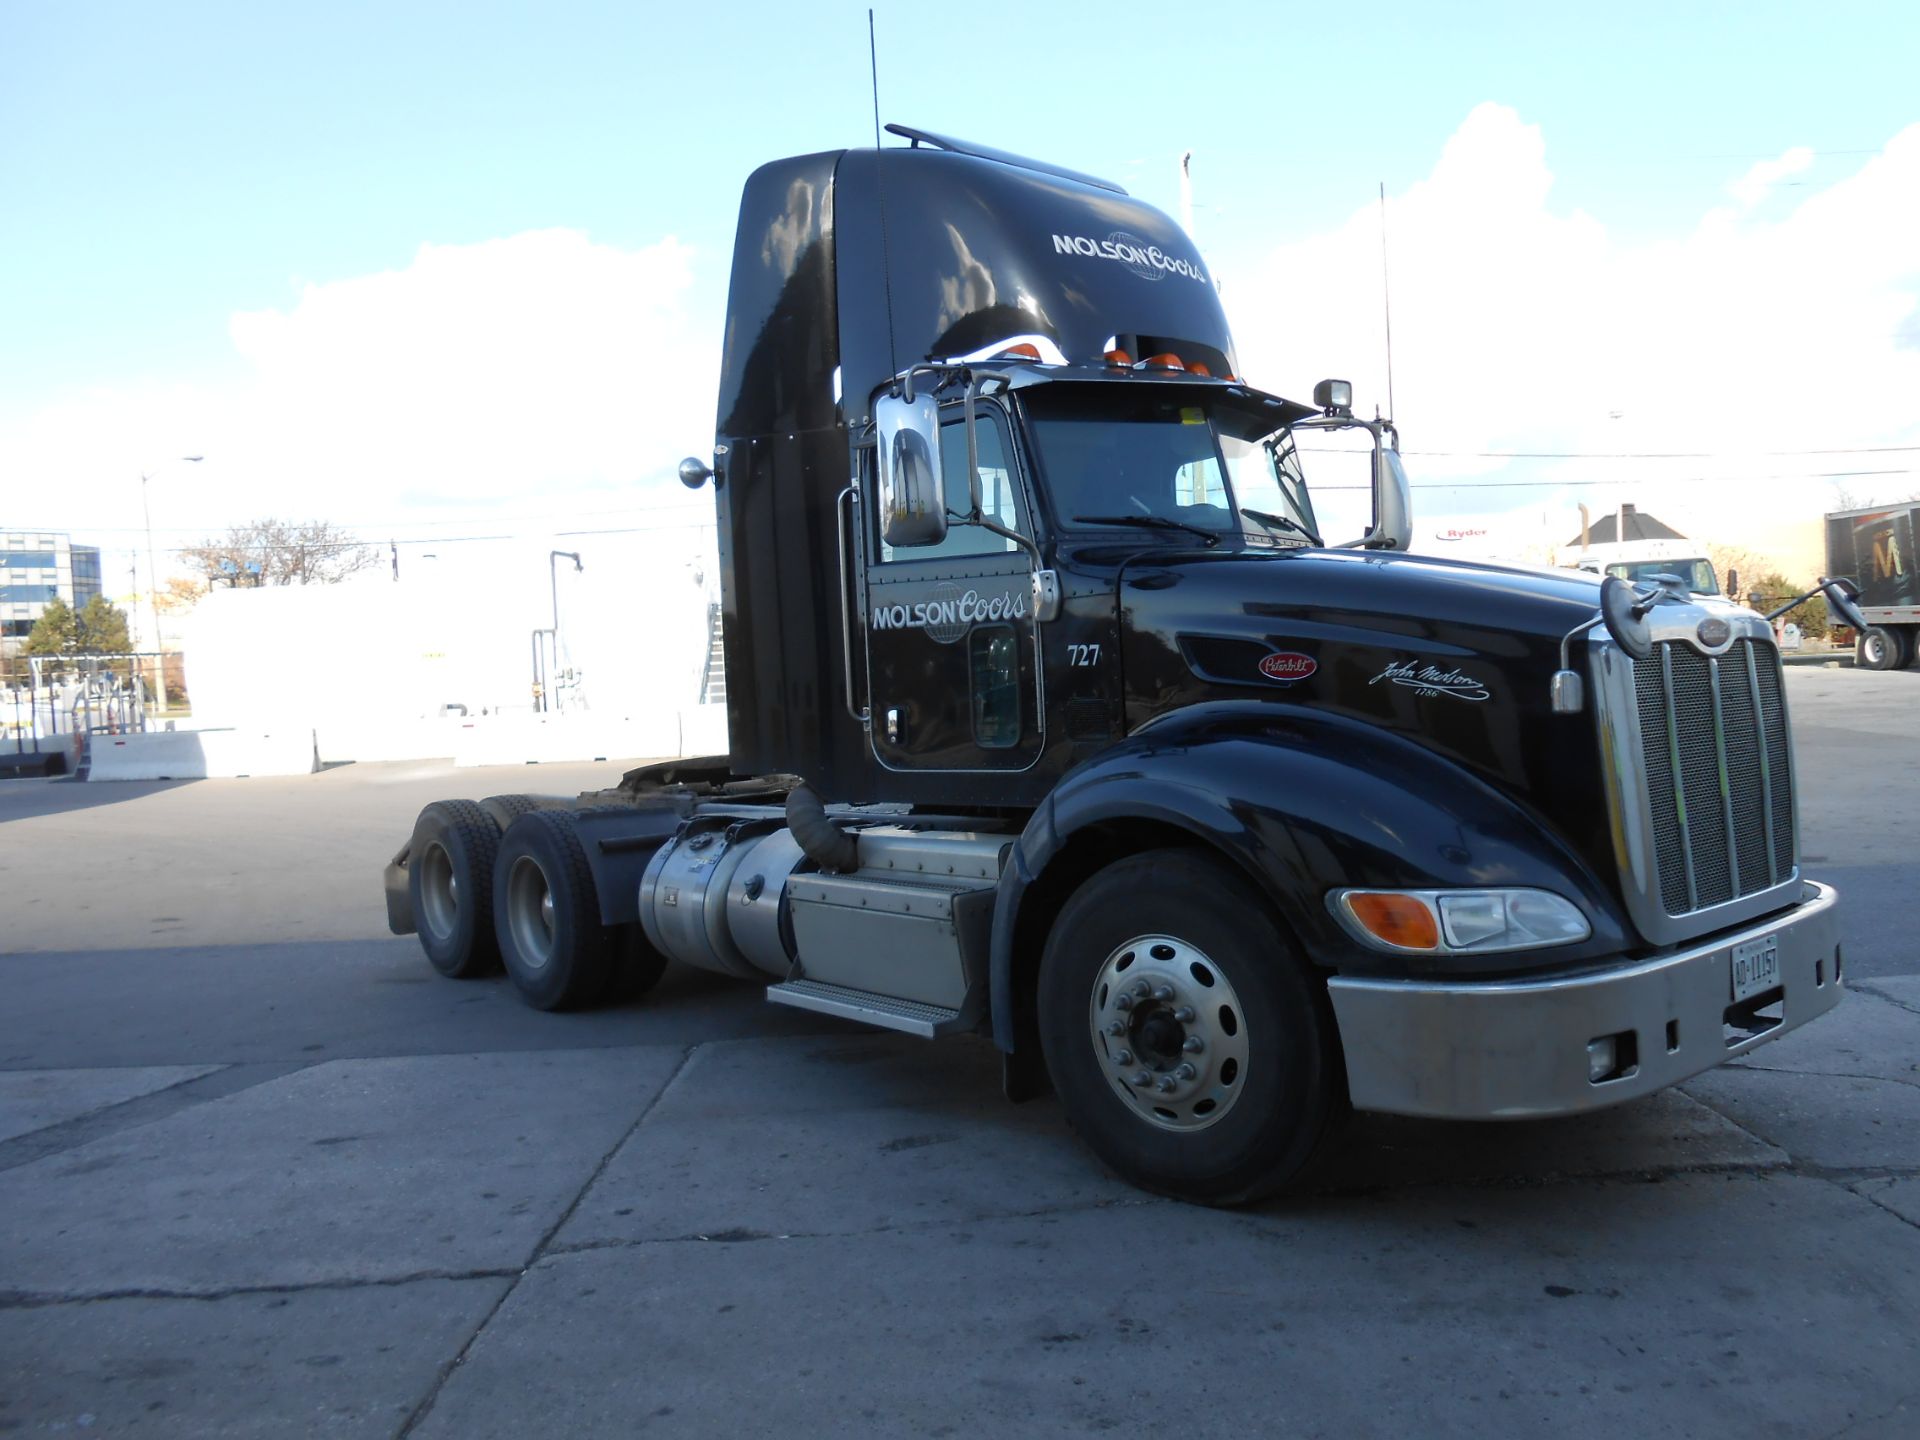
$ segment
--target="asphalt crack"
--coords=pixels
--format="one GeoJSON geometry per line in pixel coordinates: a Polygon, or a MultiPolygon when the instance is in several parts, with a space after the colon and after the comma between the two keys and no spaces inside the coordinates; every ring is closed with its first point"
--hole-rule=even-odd
{"type": "Polygon", "coordinates": [[[1728,1070],[1739,1070],[1782,1075],[1848,1079],[1864,1081],[1892,1083],[1920,1089],[1920,1079],[1911,1079],[1894,1076],[1815,1070],[1793,1069],[1737,1062],[1723,1067],[1728,1070]]]}
{"type": "Polygon", "coordinates": [[[408,1285],[424,1281],[455,1281],[512,1278],[522,1273],[518,1268],[482,1268],[467,1270],[421,1270],[400,1275],[373,1277],[342,1277],[310,1281],[222,1287],[210,1289],[143,1287],[77,1294],[23,1291],[0,1291],[0,1311],[87,1305],[124,1300],[176,1300],[215,1302],[247,1296],[300,1294],[316,1291],[343,1291],[408,1285]]]}
{"type": "Polygon", "coordinates": [[[449,1380],[464,1363],[471,1350],[527,1274],[548,1254],[558,1233],[573,1216],[588,1193],[600,1179],[616,1155],[625,1147],[683,1076],[700,1045],[686,1046],[670,1075],[632,1123],[606,1151],[558,1218],[549,1226],[536,1243],[525,1264],[519,1268],[474,1327],[456,1354],[440,1369],[426,1393],[395,1432],[396,1440],[404,1440],[428,1417],[449,1380]]]}
{"type": "Polygon", "coordinates": [[[883,1224],[860,1229],[842,1230],[766,1232],[737,1228],[725,1228],[679,1235],[596,1239],[552,1247],[545,1258],[671,1245],[858,1239],[891,1234],[922,1234],[969,1225],[1042,1218],[1058,1215],[1097,1213],[1105,1210],[1169,1205],[1175,1203],[1149,1194],[1115,1196],[1091,1201],[1067,1202],[1022,1210],[987,1212],[921,1221],[883,1224]]]}
{"type": "Polygon", "coordinates": [[[1920,1016],[1920,1006],[1916,1006],[1876,988],[1872,982],[1849,981],[1849,988],[1871,995],[1908,1013],[1920,1016]]]}
{"type": "Polygon", "coordinates": [[[0,1142],[0,1172],[66,1152],[126,1130],[148,1125],[200,1104],[227,1097],[311,1067],[315,1061],[232,1064],[160,1089],[0,1142]]]}

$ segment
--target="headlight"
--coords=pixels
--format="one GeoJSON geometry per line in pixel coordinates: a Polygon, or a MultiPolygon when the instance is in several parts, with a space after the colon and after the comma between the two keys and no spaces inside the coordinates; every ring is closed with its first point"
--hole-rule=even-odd
{"type": "Polygon", "coordinates": [[[1389,890],[1343,889],[1329,892],[1328,905],[1347,931],[1367,946],[1396,953],[1484,953],[1542,948],[1574,943],[1590,937],[1591,927],[1581,910],[1567,899],[1545,890],[1519,889],[1389,890]]]}

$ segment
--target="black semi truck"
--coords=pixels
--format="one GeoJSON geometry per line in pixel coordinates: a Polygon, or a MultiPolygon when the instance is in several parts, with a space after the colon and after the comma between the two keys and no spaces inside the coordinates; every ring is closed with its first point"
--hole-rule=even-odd
{"type": "Polygon", "coordinates": [[[1570,1114],[1642,1096],[1741,1054],[1835,1006],[1843,974],[1834,891],[1801,876],[1792,749],[1778,651],[1763,618],[1681,584],[1502,569],[1406,554],[1411,507],[1392,422],[1358,417],[1347,384],[1323,381],[1308,405],[1247,382],[1206,264],[1171,220],[1106,181],[943,137],[889,126],[909,144],[784,158],[753,173],[740,204],[713,458],[682,463],[684,481],[713,484],[718,506],[731,755],[639,769],[611,790],[567,800],[514,796],[430,804],[386,874],[390,921],[450,977],[504,967],[531,1004],[555,1009],[650,985],[668,959],[762,983],[768,1000],[928,1038],[985,1032],[1001,1050],[1010,1099],[1056,1090],[1074,1127],[1113,1168],[1147,1189],[1217,1204],[1273,1192],[1305,1175],[1349,1108],[1475,1119],[1570,1114]],[[1371,451],[1372,521],[1360,537],[1323,536],[1299,454],[1330,430],[1371,451]]]}
{"type": "Polygon", "coordinates": [[[1835,512],[1825,516],[1827,567],[1830,574],[1848,578],[1858,591],[1857,605],[1865,624],[1856,634],[1856,662],[1864,668],[1878,670],[1897,669],[1920,662],[1920,566],[1916,566],[1915,543],[1920,537],[1920,501],[1895,505],[1835,512]]]}

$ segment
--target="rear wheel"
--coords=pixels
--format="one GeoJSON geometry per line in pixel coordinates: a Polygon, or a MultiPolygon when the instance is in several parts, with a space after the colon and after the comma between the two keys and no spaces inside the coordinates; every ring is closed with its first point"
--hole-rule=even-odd
{"type": "Polygon", "coordinates": [[[408,881],[415,926],[423,949],[436,971],[450,978],[470,978],[497,970],[500,958],[494,935],[491,890],[499,833],[491,817],[472,801],[450,800],[428,804],[417,820],[410,849],[408,881]]]}
{"type": "Polygon", "coordinates": [[[488,797],[479,803],[496,822],[499,829],[502,833],[521,815],[542,807],[542,802],[535,796],[524,794],[507,794],[488,797]]]}
{"type": "Polygon", "coordinates": [[[570,811],[535,810],[516,819],[501,840],[494,873],[494,914],[501,955],[516,988],[527,1003],[541,1010],[570,1009],[592,1004],[604,994],[611,974],[614,954],[614,932],[601,923],[594,879],[570,811]]]}
{"type": "Polygon", "coordinates": [[[1326,996],[1263,897],[1225,864],[1199,851],[1160,850],[1122,860],[1095,875],[1067,903],[1052,930],[1041,965],[1038,1001],[1041,1038],[1052,1077],[1074,1126],[1106,1163],[1136,1185],[1208,1205],[1241,1203],[1300,1182],[1326,1147],[1346,1109],[1336,1033],[1326,996]]]}
{"type": "Polygon", "coordinates": [[[1874,626],[1861,632],[1856,643],[1856,663],[1862,668],[1873,670],[1888,670],[1901,668],[1911,657],[1909,649],[1910,637],[1901,628],[1874,626]]]}

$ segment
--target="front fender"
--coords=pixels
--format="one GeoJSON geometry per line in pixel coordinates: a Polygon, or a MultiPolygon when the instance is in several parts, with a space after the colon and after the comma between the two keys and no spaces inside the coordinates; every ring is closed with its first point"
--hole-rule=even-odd
{"type": "MultiPolygon", "coordinates": [[[[1462,957],[1390,956],[1359,947],[1333,919],[1324,896],[1338,886],[1420,887],[1527,886],[1554,891],[1582,905],[1594,928],[1588,941],[1546,952],[1556,968],[1618,954],[1633,943],[1618,904],[1577,853],[1542,820],[1464,769],[1394,733],[1321,712],[1264,703],[1223,702],[1173,712],[1070,772],[1032,815],[1001,874],[996,901],[990,975],[995,1041],[1004,1051],[1013,1049],[1020,911],[1029,891],[1077,837],[1101,825],[1146,822],[1177,829],[1223,853],[1269,895],[1313,962],[1351,973],[1462,974],[1462,957]]],[[[1474,957],[1471,973],[1483,975],[1541,968],[1539,951],[1474,957]]]]}

